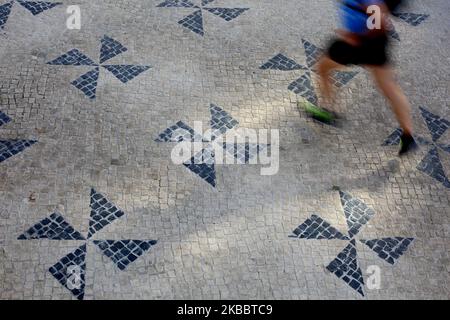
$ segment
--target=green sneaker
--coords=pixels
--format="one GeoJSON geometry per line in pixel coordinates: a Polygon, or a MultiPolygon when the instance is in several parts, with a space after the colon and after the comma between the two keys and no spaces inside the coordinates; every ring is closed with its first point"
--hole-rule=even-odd
{"type": "Polygon", "coordinates": [[[330,111],[323,108],[321,108],[309,102],[302,103],[298,102],[298,106],[303,108],[307,114],[311,116],[314,119],[327,124],[332,124],[335,122],[336,118],[336,114],[330,111]]]}

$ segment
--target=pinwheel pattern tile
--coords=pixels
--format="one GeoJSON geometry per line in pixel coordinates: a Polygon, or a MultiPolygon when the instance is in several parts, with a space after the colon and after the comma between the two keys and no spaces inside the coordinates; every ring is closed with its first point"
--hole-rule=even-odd
{"type": "MultiPolygon", "coordinates": [[[[305,70],[305,73],[299,78],[295,80],[288,85],[288,90],[289,90],[300,96],[313,105],[318,105],[318,98],[313,83],[312,74],[317,72],[316,65],[324,50],[303,38],[302,42],[306,60],[306,66],[301,65],[294,60],[281,53],[276,55],[260,66],[260,70],[269,70],[288,71],[305,70]]],[[[358,75],[358,71],[337,71],[331,75],[331,81],[336,88],[340,88],[348,84],[358,75]]]]}
{"type": "Polygon", "coordinates": [[[349,285],[353,289],[359,293],[364,296],[364,281],[363,277],[362,272],[358,264],[356,245],[355,240],[352,240],[348,246],[344,248],[332,262],[326,267],[328,271],[332,273],[349,285]]]}
{"type": "Polygon", "coordinates": [[[17,3],[25,9],[29,11],[31,14],[35,16],[62,4],[61,2],[39,1],[14,0],[6,3],[0,6],[0,29],[4,28],[9,18],[14,3],[17,3]]]}
{"type": "Polygon", "coordinates": [[[426,20],[429,16],[428,14],[405,13],[404,13],[394,13],[393,15],[398,18],[399,18],[412,26],[417,26],[419,25],[426,20]]]}
{"type": "Polygon", "coordinates": [[[243,13],[249,9],[247,8],[205,8],[205,10],[217,16],[218,16],[227,21],[229,21],[233,20],[238,17],[243,13]]]}
{"type": "MultiPolygon", "coordinates": [[[[364,296],[364,279],[358,261],[356,237],[360,232],[362,227],[369,222],[370,218],[374,216],[375,212],[359,199],[354,197],[348,193],[340,191],[339,194],[343,211],[347,222],[348,230],[347,228],[348,236],[343,234],[329,223],[317,215],[313,215],[296,228],[289,237],[292,238],[312,240],[339,240],[348,242],[346,247],[338,254],[336,258],[327,265],[326,269],[344,282],[361,295],[364,296]]],[[[373,250],[378,256],[390,264],[394,264],[407,250],[414,239],[412,238],[393,237],[388,238],[369,240],[359,240],[373,250]]]]}
{"type": "Polygon", "coordinates": [[[358,73],[357,71],[338,71],[331,74],[331,80],[333,84],[334,85],[338,88],[342,87],[349,83],[358,73]]]}
{"type": "Polygon", "coordinates": [[[199,10],[187,16],[178,22],[180,25],[202,36],[204,36],[203,22],[203,17],[202,12],[203,11],[199,10]]]}
{"type": "MultiPolygon", "coordinates": [[[[203,14],[207,12],[223,19],[228,22],[237,18],[250,8],[236,8],[214,7],[209,7],[215,0],[202,0],[198,5],[193,2],[186,0],[167,0],[157,5],[158,8],[190,8],[196,10],[178,21],[178,24],[191,31],[201,36],[205,35],[205,30],[203,14]]],[[[213,24],[213,21],[209,22],[213,24]]]]}
{"type": "Polygon", "coordinates": [[[86,255],[87,251],[86,244],[85,244],[78,248],[74,251],[65,256],[49,269],[50,274],[63,286],[67,289],[79,300],[83,300],[85,293],[85,285],[86,263],[86,255]],[[74,275],[77,279],[72,278],[74,275]]]}
{"type": "Polygon", "coordinates": [[[0,111],[0,128],[3,124],[4,125],[10,122],[11,120],[11,118],[6,114],[0,111]]]}
{"type": "Polygon", "coordinates": [[[131,80],[138,76],[140,74],[146,71],[151,68],[149,66],[145,66],[125,65],[105,65],[107,66],[102,66],[109,71],[118,79],[123,83],[126,83],[131,80]]]}
{"type": "Polygon", "coordinates": [[[84,290],[86,283],[85,279],[86,273],[86,246],[85,244],[78,248],[74,251],[65,256],[60,260],[56,263],[48,270],[55,279],[63,286],[68,290],[79,300],[83,300],[84,296],[84,290]],[[79,279],[72,279],[73,276],[77,277],[79,279]],[[77,269],[72,268],[76,267],[77,269]]]}
{"type": "Polygon", "coordinates": [[[100,241],[94,241],[94,244],[102,251],[104,255],[111,259],[117,267],[121,270],[125,270],[129,264],[133,262],[141,256],[153,246],[158,242],[154,240],[149,241],[133,240],[121,240],[117,241],[113,240],[102,240],[100,241]]]}
{"type": "Polygon", "coordinates": [[[319,58],[322,54],[323,50],[312,43],[304,39],[302,39],[302,43],[304,47],[304,51],[306,56],[306,60],[308,68],[313,68],[316,63],[317,63],[319,58]]]}
{"type": "MultiPolygon", "coordinates": [[[[393,12],[393,16],[397,18],[401,21],[405,22],[410,25],[414,27],[416,27],[423,23],[423,22],[429,18],[429,14],[427,14],[405,13],[393,12]]],[[[388,24],[389,36],[398,41],[402,41],[401,40],[400,36],[395,27],[394,23],[390,20],[389,19],[388,24]]]]}
{"type": "Polygon", "coordinates": [[[376,253],[381,258],[392,265],[405,253],[414,240],[413,238],[393,237],[395,238],[387,238],[367,240],[361,240],[362,243],[366,245],[376,253]]]}
{"type": "Polygon", "coordinates": [[[92,60],[77,49],[73,49],[50,62],[46,64],[53,65],[78,66],[95,66],[96,64],[92,60]]]}
{"type": "Polygon", "coordinates": [[[200,142],[203,138],[202,135],[198,134],[190,127],[182,121],[179,122],[163,131],[155,141],[158,142],[175,142],[192,141],[196,141],[200,142]]]}
{"type": "Polygon", "coordinates": [[[288,87],[289,90],[292,91],[297,94],[302,96],[304,98],[309,102],[315,105],[319,102],[312,84],[311,74],[308,72],[302,76],[298,79],[291,83],[288,87]]]}
{"type": "MultiPolygon", "coordinates": [[[[426,155],[418,165],[417,169],[439,182],[446,188],[450,188],[450,181],[443,166],[440,153],[444,156],[450,153],[450,145],[445,143],[441,143],[442,138],[450,127],[450,121],[433,113],[424,107],[420,107],[422,117],[428,129],[430,139],[426,137],[418,135],[415,137],[417,142],[421,145],[429,148],[428,152],[426,155]]],[[[382,145],[385,146],[389,146],[398,145],[403,131],[397,127],[385,140],[382,145]]]]}
{"type": "Polygon", "coordinates": [[[423,118],[426,123],[430,133],[432,137],[433,142],[436,142],[450,127],[450,121],[447,120],[439,116],[434,114],[426,109],[422,107],[420,109],[423,118]]]}
{"type": "Polygon", "coordinates": [[[56,212],[36,224],[28,230],[17,239],[21,240],[44,239],[57,240],[85,240],[85,238],[77,231],[62,217],[60,213],[56,212]]]}
{"type": "Polygon", "coordinates": [[[89,238],[96,233],[115,220],[123,216],[124,212],[118,208],[105,197],[94,189],[92,189],[91,192],[90,202],[91,214],[89,224],[89,229],[88,238],[89,238]]]}
{"type": "Polygon", "coordinates": [[[211,144],[210,144],[200,152],[196,154],[188,161],[183,164],[183,165],[195,174],[214,187],[216,187],[216,181],[215,160],[215,156],[214,151],[211,144]]]}
{"type": "Polygon", "coordinates": [[[151,68],[150,66],[130,65],[129,64],[117,65],[104,65],[104,63],[129,50],[126,47],[116,40],[106,35],[100,40],[100,56],[99,63],[96,62],[77,49],[73,49],[51,61],[46,63],[50,65],[75,66],[81,66],[92,67],[94,68],[82,75],[77,79],[71,82],[74,87],[83,92],[85,96],[92,100],[97,97],[97,88],[100,75],[100,66],[111,73],[120,81],[125,84],[151,68]]]}
{"type": "Polygon", "coordinates": [[[100,59],[100,64],[101,64],[129,50],[125,47],[119,42],[105,35],[101,40],[100,59]]]}
{"type": "Polygon", "coordinates": [[[432,147],[422,161],[418,164],[417,169],[422,172],[433,178],[442,184],[445,188],[450,188],[450,181],[445,172],[442,163],[439,153],[439,149],[436,147],[432,147]]]}
{"type": "Polygon", "coordinates": [[[261,66],[260,69],[264,70],[271,69],[283,71],[303,70],[307,70],[307,68],[297,63],[293,60],[280,53],[272,58],[266,63],[261,66]]]}
{"type": "Polygon", "coordinates": [[[0,29],[3,29],[6,24],[7,20],[8,22],[9,15],[10,15],[13,2],[11,2],[1,5],[0,6],[0,29]]]}
{"type": "Polygon", "coordinates": [[[210,108],[211,118],[210,125],[212,130],[212,140],[214,140],[218,137],[222,136],[229,130],[237,126],[239,122],[233,118],[230,114],[216,105],[211,103],[210,108]]]}
{"type": "Polygon", "coordinates": [[[158,5],[157,7],[165,7],[186,8],[191,8],[198,7],[188,0],[166,0],[158,5]]]}
{"type": "Polygon", "coordinates": [[[255,158],[259,153],[266,149],[269,145],[258,144],[245,142],[243,143],[228,143],[224,142],[223,147],[228,154],[233,155],[236,160],[237,160],[237,164],[247,164],[251,163],[251,160],[255,158]]]}
{"type": "Polygon", "coordinates": [[[79,78],[71,82],[71,84],[81,91],[88,97],[92,99],[95,99],[99,75],[99,69],[97,66],[96,68],[79,77],[79,78]]]}
{"type": "MultiPolygon", "coordinates": [[[[123,211],[119,209],[102,194],[92,188],[90,200],[91,214],[89,224],[89,229],[88,236],[84,237],[81,233],[75,230],[60,213],[54,213],[33,226],[18,237],[18,240],[32,240],[47,239],[51,240],[85,242],[82,245],[62,258],[55,264],[49,268],[49,272],[59,283],[70,291],[74,297],[80,300],[84,299],[85,289],[86,259],[88,239],[96,233],[124,215],[123,211]]],[[[119,270],[123,271],[158,242],[155,240],[133,240],[125,239],[123,240],[94,240],[93,243],[99,247],[103,254],[110,258],[119,270]]]]}
{"type": "Polygon", "coordinates": [[[324,239],[330,240],[332,239],[347,240],[351,240],[335,228],[329,223],[316,215],[312,215],[312,216],[299,226],[293,231],[293,237],[304,239],[315,239],[319,240],[324,239]]]}
{"type": "Polygon", "coordinates": [[[349,235],[352,237],[359,233],[360,229],[375,215],[375,212],[364,203],[360,200],[351,196],[351,195],[341,191],[340,192],[341,203],[346,217],[347,223],[349,230],[349,235]]]}
{"type": "Polygon", "coordinates": [[[262,144],[240,143],[233,142],[233,143],[218,141],[220,137],[223,138],[228,131],[237,127],[239,122],[235,119],[227,112],[220,107],[214,104],[210,104],[210,112],[211,116],[210,125],[211,131],[207,134],[199,133],[181,121],[163,131],[155,140],[157,142],[190,142],[194,141],[207,143],[207,146],[183,164],[188,169],[213,187],[216,187],[216,162],[214,148],[213,144],[217,143],[222,148],[232,156],[234,156],[238,163],[247,163],[263,150],[266,150],[271,146],[262,144]]]}
{"type": "MultiPolygon", "coordinates": [[[[1,163],[18,154],[22,152],[33,145],[38,141],[34,140],[0,140],[0,163],[1,163]]],[[[13,120],[9,116],[4,113],[0,111],[0,127],[7,124],[13,120]]]]}

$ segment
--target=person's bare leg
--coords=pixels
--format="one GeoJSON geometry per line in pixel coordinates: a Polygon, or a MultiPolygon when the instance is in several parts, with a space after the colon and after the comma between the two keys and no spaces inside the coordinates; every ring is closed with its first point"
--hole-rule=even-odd
{"type": "Polygon", "coordinates": [[[320,97],[323,97],[325,101],[324,101],[327,107],[331,107],[334,96],[334,93],[330,79],[330,73],[334,70],[341,66],[326,56],[323,56],[318,62],[317,70],[320,77],[320,84],[319,89],[321,93],[320,97]]]}
{"type": "Polygon", "coordinates": [[[382,67],[372,67],[370,68],[377,84],[380,89],[384,95],[389,101],[392,109],[396,116],[398,122],[406,135],[411,136],[413,135],[413,127],[411,115],[411,107],[408,100],[403,91],[396,81],[394,73],[391,67],[387,66],[382,67]]]}

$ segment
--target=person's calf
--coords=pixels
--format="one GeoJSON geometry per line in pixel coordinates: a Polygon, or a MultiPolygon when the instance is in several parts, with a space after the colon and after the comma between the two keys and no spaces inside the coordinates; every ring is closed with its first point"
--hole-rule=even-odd
{"type": "Polygon", "coordinates": [[[330,103],[333,98],[333,92],[331,83],[330,78],[330,74],[335,67],[335,63],[330,59],[325,56],[319,60],[318,64],[317,71],[319,75],[319,89],[322,96],[326,103],[330,103]]]}

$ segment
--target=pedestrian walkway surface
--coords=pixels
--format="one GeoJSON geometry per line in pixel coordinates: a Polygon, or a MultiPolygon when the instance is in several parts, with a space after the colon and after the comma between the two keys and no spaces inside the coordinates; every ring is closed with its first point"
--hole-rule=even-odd
{"type": "Polygon", "coordinates": [[[318,105],[316,62],[337,26],[334,0],[117,0],[77,1],[81,11],[81,30],[67,29],[67,7],[75,3],[67,0],[0,0],[0,299],[450,299],[450,184],[449,23],[450,2],[446,0],[412,1],[392,18],[392,58],[401,84],[411,101],[419,151],[402,159],[397,156],[400,131],[386,100],[378,93],[367,71],[356,66],[333,74],[337,96],[336,108],[344,116],[341,127],[325,126],[310,119],[296,104],[305,100],[318,105]],[[210,147],[215,140],[238,128],[279,130],[279,171],[272,175],[261,175],[262,164],[250,164],[250,158],[276,147],[274,143],[247,146],[243,154],[225,144],[223,149],[243,161],[243,165],[221,164],[210,147]],[[203,164],[175,164],[170,157],[176,143],[198,135],[203,145],[200,155],[211,160],[203,164]],[[209,139],[195,128],[194,121],[213,131],[209,139]]]}

